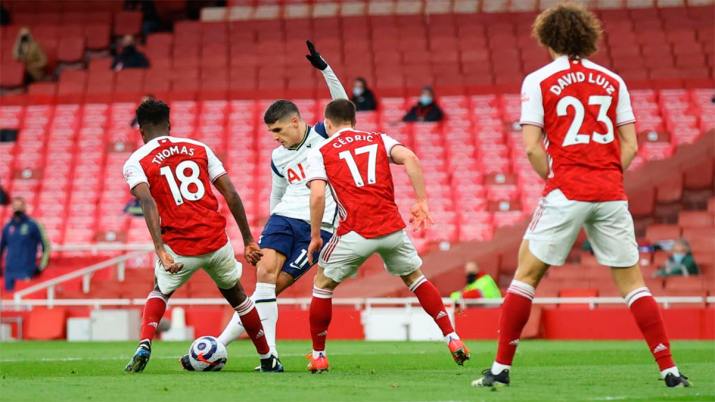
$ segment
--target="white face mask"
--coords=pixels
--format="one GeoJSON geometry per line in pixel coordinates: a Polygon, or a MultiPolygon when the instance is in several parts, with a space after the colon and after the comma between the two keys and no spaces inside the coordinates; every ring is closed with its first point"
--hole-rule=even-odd
{"type": "Polygon", "coordinates": [[[354,87],[353,90],[353,95],[357,97],[360,96],[364,93],[364,88],[360,87],[354,87]]]}
{"type": "Polygon", "coordinates": [[[673,256],[673,261],[678,264],[682,262],[682,261],[686,255],[683,253],[673,253],[672,258],[673,256]]]}
{"type": "Polygon", "coordinates": [[[419,99],[419,103],[424,106],[430,105],[433,101],[432,97],[428,95],[421,95],[419,99]]]}

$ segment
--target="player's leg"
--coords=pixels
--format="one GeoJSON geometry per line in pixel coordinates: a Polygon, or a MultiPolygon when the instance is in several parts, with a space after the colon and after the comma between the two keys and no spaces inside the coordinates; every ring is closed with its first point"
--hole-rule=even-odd
{"type": "MultiPolygon", "coordinates": [[[[228,346],[233,341],[238,339],[245,331],[238,314],[234,313],[231,317],[231,319],[217,339],[225,346],[228,346]]],[[[294,277],[284,272],[280,272],[276,285],[276,296],[280,295],[283,291],[292,285],[295,281],[294,277]]],[[[251,297],[256,304],[255,297],[251,297]]]]}
{"type": "Polygon", "coordinates": [[[480,388],[484,386],[509,385],[509,373],[522,331],[529,318],[535,291],[543,276],[551,265],[563,265],[583,223],[591,212],[589,203],[570,201],[560,191],[555,190],[542,199],[534,214],[519,250],[517,270],[501,306],[497,353],[491,368],[483,371],[483,376],[471,384],[480,388]]]}
{"type": "Polygon", "coordinates": [[[261,371],[284,371],[279,361],[271,353],[258,310],[253,300],[247,296],[240,280],[242,265],[235,259],[234,250],[229,242],[224,247],[214,253],[203,267],[214,281],[222,294],[238,315],[243,327],[253,343],[261,359],[261,371]]]}
{"type": "Polygon", "coordinates": [[[332,302],[333,290],[345,279],[353,275],[368,256],[374,252],[375,242],[364,238],[356,233],[351,232],[342,236],[334,235],[323,249],[320,254],[318,271],[314,281],[313,296],[311,300],[309,319],[313,350],[309,358],[308,370],[314,373],[328,371],[328,363],[325,346],[329,327],[332,317],[332,302]]]}
{"type": "Polygon", "coordinates": [[[167,251],[176,261],[184,264],[183,269],[175,274],[168,273],[157,260],[155,264],[155,284],[153,289],[149,294],[144,306],[140,331],[140,342],[131,361],[125,366],[125,371],[130,372],[139,372],[143,371],[150,358],[152,342],[156,334],[158,325],[166,310],[168,300],[175,290],[186,282],[200,265],[200,261],[196,258],[192,257],[183,257],[177,255],[167,247],[167,251]]]}
{"type": "Polygon", "coordinates": [[[645,284],[638,263],[639,257],[632,218],[628,210],[626,201],[598,203],[594,220],[585,224],[587,233],[597,259],[603,265],[610,266],[613,279],[643,335],[663,377],[668,387],[681,386],[689,386],[686,376],[681,375],[672,357],[669,340],[658,304],[645,284]]]}

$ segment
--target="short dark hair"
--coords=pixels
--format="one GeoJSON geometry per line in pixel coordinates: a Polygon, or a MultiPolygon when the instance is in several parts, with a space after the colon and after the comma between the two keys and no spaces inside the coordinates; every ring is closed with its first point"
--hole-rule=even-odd
{"type": "Polygon", "coordinates": [[[347,99],[337,99],[329,102],[325,109],[325,118],[330,120],[334,123],[338,124],[345,123],[350,123],[353,127],[356,122],[356,107],[354,103],[347,99]]]}
{"type": "Polygon", "coordinates": [[[543,11],[536,19],[533,26],[533,36],[544,46],[548,47],[558,54],[581,58],[589,56],[597,51],[597,45],[602,33],[601,24],[595,15],[577,3],[565,2],[543,11]]]}
{"type": "Polygon", "coordinates": [[[265,124],[273,124],[280,120],[281,120],[294,114],[300,115],[299,109],[296,104],[288,100],[278,100],[271,104],[264,114],[264,120],[265,124]]]}
{"type": "Polygon", "coordinates": [[[169,122],[170,116],[170,109],[167,104],[160,100],[151,98],[141,103],[136,110],[136,118],[139,126],[152,125],[161,125],[169,122]]]}

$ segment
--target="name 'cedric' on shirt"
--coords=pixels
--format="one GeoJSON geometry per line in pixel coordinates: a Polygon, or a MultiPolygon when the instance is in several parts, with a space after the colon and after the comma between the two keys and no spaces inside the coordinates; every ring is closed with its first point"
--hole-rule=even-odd
{"type": "Polygon", "coordinates": [[[352,143],[356,141],[361,141],[374,142],[374,136],[371,134],[364,135],[362,134],[356,134],[351,136],[345,137],[346,138],[341,137],[334,141],[332,145],[335,148],[341,148],[345,145],[352,143]]]}

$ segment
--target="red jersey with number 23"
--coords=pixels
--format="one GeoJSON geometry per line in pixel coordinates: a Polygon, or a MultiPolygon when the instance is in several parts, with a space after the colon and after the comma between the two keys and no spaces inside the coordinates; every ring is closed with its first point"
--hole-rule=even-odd
{"type": "Polygon", "coordinates": [[[324,180],[328,182],[338,206],[338,212],[341,218],[336,234],[340,236],[353,231],[365,238],[381,237],[402,230],[405,226],[395,202],[394,187],[390,167],[390,152],[394,146],[400,145],[398,141],[384,134],[344,129],[332,136],[309,154],[307,179],[309,183],[314,180],[324,180]]]}
{"type": "Polygon", "coordinates": [[[635,122],[628,91],[624,82],[617,74],[586,59],[573,59],[563,56],[525,77],[522,88],[521,125],[535,125],[543,128],[550,169],[543,195],[559,188],[570,201],[601,202],[627,199],[623,186],[623,170],[621,165],[620,142],[617,131],[619,126],[635,122]]]}
{"type": "Polygon", "coordinates": [[[156,202],[161,222],[162,239],[176,253],[183,256],[196,256],[211,253],[226,245],[228,241],[225,229],[226,225],[225,218],[218,212],[219,204],[211,189],[212,182],[227,173],[222,164],[210,148],[201,142],[185,138],[163,136],[151,140],[134,152],[124,165],[123,174],[130,189],[141,183],[148,183],[152,196],[156,202]]]}

